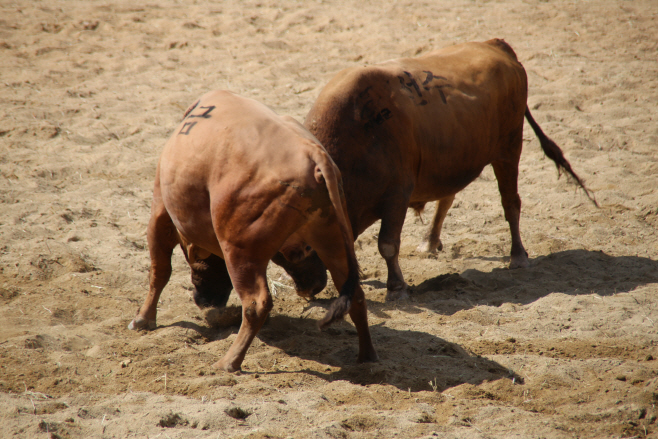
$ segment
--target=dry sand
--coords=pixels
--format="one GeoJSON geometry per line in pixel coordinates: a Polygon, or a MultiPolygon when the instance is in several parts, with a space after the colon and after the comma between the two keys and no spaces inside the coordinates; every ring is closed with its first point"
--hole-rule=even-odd
{"type": "Polygon", "coordinates": [[[654,0],[547,1],[525,0],[385,1],[161,1],[3,0],[0,11],[0,436],[20,438],[243,438],[463,438],[658,437],[658,235],[658,3],[654,0]],[[155,164],[163,144],[189,104],[209,89],[224,88],[258,100],[301,121],[322,87],[341,68],[418,54],[459,42],[503,37],[516,51],[529,76],[529,104],[537,121],[558,144],[602,205],[597,209],[545,159],[531,130],[526,128],[519,186],[523,203],[521,229],[532,262],[528,269],[508,271],[510,239],[491,168],[460,194],[445,223],[444,251],[432,257],[414,251],[427,226],[410,212],[403,233],[401,265],[413,291],[408,301],[385,303],[385,265],[377,251],[375,226],[358,238],[357,255],[364,269],[372,335],[382,361],[376,364],[356,365],[357,336],[349,320],[320,333],[314,324],[336,291],[330,287],[311,303],[297,297],[278,268],[269,273],[277,292],[272,316],[250,348],[241,374],[218,373],[210,367],[234,340],[237,326],[214,328],[192,302],[188,268],[177,249],[173,276],[161,299],[157,330],[137,333],[125,329],[146,295],[148,260],[145,237],[155,164]]]}

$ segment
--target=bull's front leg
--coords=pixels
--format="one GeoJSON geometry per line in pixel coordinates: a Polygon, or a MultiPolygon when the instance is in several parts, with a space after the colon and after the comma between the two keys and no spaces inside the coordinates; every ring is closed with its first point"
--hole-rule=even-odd
{"type": "Polygon", "coordinates": [[[396,203],[391,207],[384,209],[385,213],[382,218],[380,231],[378,241],[378,248],[381,255],[386,261],[388,271],[386,300],[400,300],[408,297],[408,286],[405,281],[399,263],[400,237],[408,203],[408,199],[396,203]]]}
{"type": "Polygon", "coordinates": [[[417,251],[421,252],[432,253],[443,250],[443,246],[440,237],[441,230],[448,211],[452,205],[456,195],[453,195],[439,200],[436,204],[436,210],[434,216],[427,234],[417,248],[417,251]]]}

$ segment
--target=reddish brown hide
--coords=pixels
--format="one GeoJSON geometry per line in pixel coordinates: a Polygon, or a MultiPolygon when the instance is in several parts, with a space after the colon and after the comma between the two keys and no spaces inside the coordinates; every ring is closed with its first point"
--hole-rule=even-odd
{"type": "Polygon", "coordinates": [[[428,201],[437,201],[437,209],[427,236],[418,249],[431,252],[441,248],[440,229],[456,194],[476,178],[487,164],[491,164],[496,176],[504,210],[511,232],[511,268],[529,266],[528,257],[521,240],[519,225],[521,202],[517,191],[518,165],[522,147],[523,122],[526,117],[540,140],[542,150],[562,169],[571,175],[589,194],[564,157],[559,147],[544,135],[527,108],[527,77],[513,50],[502,40],[495,39],[482,43],[467,43],[453,46],[418,57],[394,60],[372,66],[349,68],[340,72],[325,86],[306,118],[305,125],[321,142],[342,172],[348,212],[356,237],[377,220],[382,219],[377,246],[388,266],[387,299],[403,298],[407,289],[398,261],[401,231],[408,206],[420,211],[428,201]]]}
{"type": "Polygon", "coordinates": [[[239,370],[248,348],[273,306],[267,283],[266,270],[269,261],[280,251],[286,259],[294,260],[304,256],[310,244],[328,269],[340,294],[319,324],[324,327],[349,312],[357,330],[359,341],[359,361],[375,361],[377,357],[369,334],[365,298],[358,279],[358,266],[354,252],[352,231],[345,212],[344,200],[340,188],[340,173],[319,142],[300,124],[291,118],[279,116],[263,104],[225,91],[214,91],[205,95],[185,113],[185,117],[165,146],[157,166],[148,239],[151,261],[149,294],[128,328],[155,328],[158,299],[171,274],[171,258],[174,247],[181,244],[192,268],[215,255],[223,259],[232,284],[242,303],[242,323],[236,339],[226,354],[215,366],[230,371],[239,370]]]}

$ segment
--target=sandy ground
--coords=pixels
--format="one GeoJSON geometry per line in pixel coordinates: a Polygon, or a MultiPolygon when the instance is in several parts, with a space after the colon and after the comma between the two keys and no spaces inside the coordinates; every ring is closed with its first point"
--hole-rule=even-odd
{"type": "Polygon", "coordinates": [[[158,1],[4,0],[0,5],[0,436],[20,438],[287,438],[487,438],[658,437],[658,188],[658,3],[653,0],[546,1],[524,0],[384,1],[246,1],[162,0],[158,1]],[[356,333],[348,320],[320,333],[314,324],[336,292],[330,287],[311,303],[297,297],[279,269],[269,271],[276,300],[272,315],[249,350],[241,374],[221,373],[211,368],[236,337],[237,326],[218,327],[193,304],[188,271],[181,253],[176,250],[172,280],[162,296],[156,331],[134,332],[125,329],[146,295],[148,260],[145,234],[157,155],[187,106],[208,89],[225,88],[258,100],[301,121],[321,88],[339,69],[422,53],[459,42],[502,37],[515,49],[529,76],[529,104],[537,121],[558,144],[602,204],[598,210],[545,159],[532,132],[526,127],[519,186],[523,204],[521,228],[532,266],[522,270],[508,271],[510,237],[490,167],[459,196],[445,223],[444,251],[432,256],[415,252],[433,209],[418,218],[410,211],[403,233],[401,265],[413,291],[408,301],[385,303],[386,268],[376,249],[376,225],[359,237],[356,250],[364,272],[372,335],[382,361],[358,366],[356,333]]]}

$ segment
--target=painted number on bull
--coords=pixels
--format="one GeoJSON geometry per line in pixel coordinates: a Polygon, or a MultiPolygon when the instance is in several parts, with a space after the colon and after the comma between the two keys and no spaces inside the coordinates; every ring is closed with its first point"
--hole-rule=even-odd
{"type": "Polygon", "coordinates": [[[375,125],[380,125],[385,122],[385,120],[389,119],[393,116],[391,112],[388,108],[384,108],[365,124],[365,128],[369,128],[375,125]]]}
{"type": "Polygon", "coordinates": [[[185,123],[184,123],[181,129],[178,134],[181,134],[188,135],[191,129],[195,126],[197,122],[187,122],[185,123]]]}
{"type": "Polygon", "coordinates": [[[398,76],[402,88],[407,94],[409,98],[413,100],[416,105],[423,106],[428,104],[428,100],[424,97],[423,90],[428,92],[433,89],[437,89],[441,99],[444,104],[447,104],[447,99],[445,94],[442,89],[445,87],[453,87],[448,84],[436,84],[437,81],[446,82],[447,78],[440,76],[436,76],[430,71],[423,71],[426,77],[420,86],[418,82],[410,72],[404,71],[405,76],[398,76]]]}
{"type": "Polygon", "coordinates": [[[207,118],[205,119],[211,118],[210,113],[211,112],[217,107],[213,106],[206,106],[208,107],[201,106],[200,109],[205,109],[206,111],[201,114],[191,114],[187,117],[192,118],[207,118]]]}
{"type": "Polygon", "coordinates": [[[420,100],[416,105],[426,105],[427,101],[423,97],[422,93],[418,84],[416,80],[410,72],[404,71],[406,78],[402,76],[398,76],[399,81],[402,86],[407,92],[411,94],[412,99],[415,97],[414,92],[420,100]]]}
{"type": "Polygon", "coordinates": [[[381,125],[387,120],[393,117],[392,113],[388,108],[380,109],[378,107],[370,93],[372,87],[370,86],[358,95],[357,100],[357,108],[360,107],[359,119],[365,122],[365,128],[370,128],[376,125],[381,125]]]}
{"type": "MultiPolygon", "coordinates": [[[[210,113],[217,107],[213,106],[208,106],[206,107],[202,106],[198,108],[205,111],[199,114],[190,114],[185,117],[190,118],[202,118],[207,119],[211,118],[210,113]]],[[[184,123],[180,130],[178,134],[188,135],[193,127],[198,123],[196,121],[192,122],[188,122],[190,121],[184,123]]],[[[192,108],[196,110],[196,107],[192,108]]]]}

